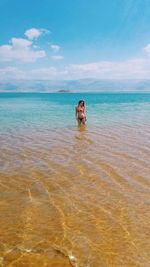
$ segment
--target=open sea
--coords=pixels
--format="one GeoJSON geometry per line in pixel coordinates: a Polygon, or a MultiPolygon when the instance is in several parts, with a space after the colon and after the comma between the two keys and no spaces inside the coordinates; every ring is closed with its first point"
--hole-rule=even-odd
{"type": "Polygon", "coordinates": [[[0,267],[67,267],[71,266],[78,267],[150,267],[150,93],[0,93],[0,267]],[[86,103],[87,122],[86,126],[78,127],[75,118],[75,107],[80,99],[84,99],[86,103]]]}

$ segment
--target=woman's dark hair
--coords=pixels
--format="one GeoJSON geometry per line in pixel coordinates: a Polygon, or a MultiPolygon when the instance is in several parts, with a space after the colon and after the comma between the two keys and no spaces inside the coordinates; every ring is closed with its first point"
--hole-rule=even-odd
{"type": "Polygon", "coordinates": [[[79,106],[83,101],[83,106],[85,106],[85,104],[84,100],[80,100],[78,103],[79,106]]]}

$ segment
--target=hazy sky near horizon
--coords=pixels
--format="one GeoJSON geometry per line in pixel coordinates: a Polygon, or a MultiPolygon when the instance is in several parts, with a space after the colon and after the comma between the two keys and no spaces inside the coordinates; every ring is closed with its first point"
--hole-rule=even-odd
{"type": "Polygon", "coordinates": [[[86,78],[109,79],[128,79],[132,78],[147,79],[150,77],[150,2],[147,0],[65,0],[28,0],[24,1],[14,0],[0,0],[0,80],[21,79],[61,79],[79,79],[86,78]]]}

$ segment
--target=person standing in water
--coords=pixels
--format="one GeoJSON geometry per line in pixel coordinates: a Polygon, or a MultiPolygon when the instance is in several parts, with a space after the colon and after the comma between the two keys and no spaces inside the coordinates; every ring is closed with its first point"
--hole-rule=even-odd
{"type": "Polygon", "coordinates": [[[75,109],[75,112],[76,118],[78,122],[78,124],[79,126],[83,124],[84,125],[85,125],[86,119],[85,107],[85,103],[84,100],[80,100],[78,103],[78,105],[75,109]]]}

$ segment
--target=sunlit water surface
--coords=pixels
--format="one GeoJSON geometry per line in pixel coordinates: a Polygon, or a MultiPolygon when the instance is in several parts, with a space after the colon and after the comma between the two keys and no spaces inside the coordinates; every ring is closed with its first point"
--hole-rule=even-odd
{"type": "Polygon", "coordinates": [[[83,267],[150,267],[150,262],[150,116],[150,94],[125,93],[107,94],[92,94],[88,93],[80,94],[30,94],[2,93],[0,97],[0,212],[0,266],[19,267],[66,267],[70,266],[83,267]],[[77,127],[74,114],[74,108],[78,100],[83,98],[86,102],[88,119],[86,127],[77,127]]]}

